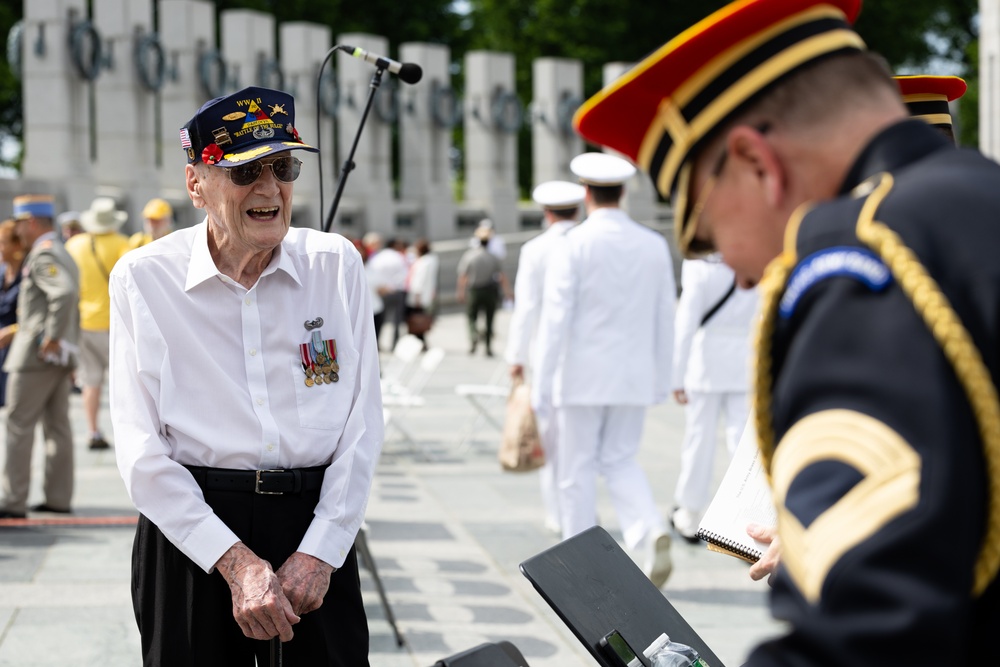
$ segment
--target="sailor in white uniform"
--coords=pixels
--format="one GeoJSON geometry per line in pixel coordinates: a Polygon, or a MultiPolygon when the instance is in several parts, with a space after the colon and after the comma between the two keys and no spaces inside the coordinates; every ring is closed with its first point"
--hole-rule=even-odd
{"type": "Polygon", "coordinates": [[[595,525],[597,474],[605,477],[627,547],[643,550],[642,567],[653,583],[660,587],[671,573],[670,542],[664,519],[656,507],[646,475],[636,460],[647,406],[664,401],[670,394],[674,311],[676,295],[671,259],[665,238],[631,219],[618,205],[624,184],[636,171],[626,160],[602,153],[588,153],[573,158],[570,167],[586,187],[587,219],[567,233],[562,243],[554,245],[546,276],[542,311],[538,325],[532,405],[538,415],[551,410],[557,424],[557,470],[562,533],[565,539],[595,525]]]}
{"type": "Polygon", "coordinates": [[[681,292],[676,318],[673,375],[675,400],[685,407],[685,434],[682,447],[680,472],[675,492],[676,507],[670,518],[676,531],[687,540],[695,541],[699,521],[710,499],[717,429],[720,414],[724,416],[727,449],[731,457],[747,422],[748,408],[747,400],[751,326],[757,309],[757,291],[736,288],[734,272],[716,256],[701,260],[684,260],[681,271],[681,292]]]}
{"type": "MultiPolygon", "coordinates": [[[[532,199],[542,207],[544,231],[523,245],[520,251],[514,289],[514,308],[510,322],[505,358],[510,367],[512,382],[525,381],[525,368],[533,365],[530,352],[534,341],[543,298],[545,273],[554,245],[562,242],[564,236],[578,221],[578,212],[585,195],[584,187],[576,183],[556,180],[540,184],[532,192],[532,199]]],[[[555,469],[557,458],[555,420],[548,418],[538,422],[539,433],[547,463],[540,469],[540,483],[546,527],[560,533],[560,528],[555,469]]],[[[543,414],[551,415],[551,409],[546,409],[543,414]]]]}

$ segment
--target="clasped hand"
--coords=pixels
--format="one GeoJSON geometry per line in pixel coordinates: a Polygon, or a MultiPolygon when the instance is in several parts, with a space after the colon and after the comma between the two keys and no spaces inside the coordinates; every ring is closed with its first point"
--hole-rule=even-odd
{"type": "Polygon", "coordinates": [[[285,643],[293,638],[292,626],[301,620],[301,615],[319,608],[328,589],[333,567],[310,555],[295,551],[275,573],[270,563],[260,558],[242,543],[237,543],[226,552],[216,566],[229,585],[232,595],[234,617],[246,636],[257,640],[267,640],[276,636],[285,643]]]}

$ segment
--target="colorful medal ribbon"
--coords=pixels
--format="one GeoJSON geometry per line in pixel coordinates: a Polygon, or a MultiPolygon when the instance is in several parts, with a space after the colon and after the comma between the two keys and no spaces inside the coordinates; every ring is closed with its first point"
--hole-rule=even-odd
{"type": "Polygon", "coordinates": [[[307,387],[312,387],[317,381],[313,379],[316,374],[315,362],[312,357],[309,343],[304,343],[300,345],[300,359],[305,378],[304,382],[307,387]]]}
{"type": "Polygon", "coordinates": [[[306,376],[305,384],[309,387],[339,381],[339,365],[337,361],[336,344],[335,339],[323,340],[320,328],[323,324],[323,319],[319,317],[312,320],[305,320],[303,327],[310,332],[310,342],[300,344],[300,356],[303,369],[306,376]]]}

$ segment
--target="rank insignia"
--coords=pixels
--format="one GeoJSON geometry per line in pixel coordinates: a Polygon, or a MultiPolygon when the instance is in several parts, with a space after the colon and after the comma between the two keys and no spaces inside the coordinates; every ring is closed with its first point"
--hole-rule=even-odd
{"type": "Polygon", "coordinates": [[[241,111],[237,111],[228,114],[222,117],[222,120],[227,121],[233,121],[241,119],[246,116],[246,112],[241,111]]]}
{"type": "Polygon", "coordinates": [[[323,339],[320,328],[324,322],[320,316],[312,320],[307,320],[304,324],[305,329],[310,333],[310,341],[300,344],[300,360],[305,377],[304,384],[309,387],[332,383],[339,381],[339,364],[337,360],[337,351],[335,339],[323,339]]]}

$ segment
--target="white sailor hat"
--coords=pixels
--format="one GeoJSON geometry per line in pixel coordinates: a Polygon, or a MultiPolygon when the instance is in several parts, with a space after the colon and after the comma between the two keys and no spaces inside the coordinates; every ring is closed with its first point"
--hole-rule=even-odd
{"type": "Polygon", "coordinates": [[[556,180],[542,183],[532,190],[532,199],[545,209],[559,210],[575,208],[581,204],[585,197],[585,188],[579,184],[566,181],[556,180]]]}
{"type": "Polygon", "coordinates": [[[576,156],[570,163],[570,169],[585,185],[602,186],[615,186],[623,184],[636,173],[636,167],[624,159],[606,153],[590,152],[576,156]]]}

